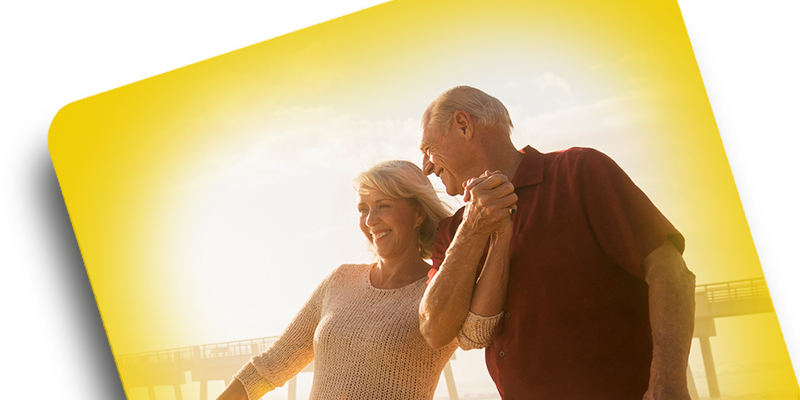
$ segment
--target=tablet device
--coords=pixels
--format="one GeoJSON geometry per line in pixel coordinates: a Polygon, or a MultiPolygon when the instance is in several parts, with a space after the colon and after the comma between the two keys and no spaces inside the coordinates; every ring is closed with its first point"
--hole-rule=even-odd
{"type": "MultiPolygon", "coordinates": [[[[346,233],[350,176],[381,158],[418,159],[416,123],[423,108],[437,93],[466,79],[509,104],[515,124],[514,139],[548,150],[577,146],[596,147],[613,157],[687,238],[686,262],[698,278],[698,291],[739,293],[741,284],[765,308],[764,289],[773,308],[715,321],[694,343],[689,363],[698,396],[724,393],[726,378],[748,394],[768,386],[778,397],[798,394],[790,356],[797,336],[783,336],[791,324],[776,280],[777,274],[751,217],[754,211],[746,196],[723,118],[714,113],[714,98],[703,84],[702,43],[697,36],[684,36],[687,24],[674,4],[635,8],[659,29],[646,29],[627,16],[613,15],[623,8],[587,9],[578,13],[512,4],[489,13],[478,6],[462,11],[465,18],[513,21],[487,34],[464,39],[496,45],[507,41],[508,67],[494,63],[453,70],[422,61],[446,59],[421,37],[453,34],[435,22],[418,22],[416,34],[397,36],[405,13],[413,14],[416,4],[392,1],[299,32],[263,42],[71,103],[32,124],[21,137],[12,159],[26,168],[7,171],[7,198],[18,238],[38,304],[57,303],[54,313],[39,305],[56,363],[75,362],[69,352],[83,342],[106,372],[76,364],[64,369],[68,397],[88,395],[94,386],[80,384],[94,374],[129,397],[189,393],[204,384],[185,374],[183,383],[128,388],[121,359],[142,354],[184,355],[190,347],[233,349],[232,342],[252,341],[271,336],[243,333],[269,331],[265,321],[240,328],[240,337],[214,326],[239,324],[245,315],[225,316],[224,306],[251,301],[246,296],[227,304],[219,298],[260,289],[241,285],[241,270],[250,282],[281,282],[281,293],[266,308],[285,324],[298,307],[288,305],[300,303],[332,266],[309,262],[297,280],[287,268],[264,267],[250,250],[274,241],[274,248],[314,258],[290,240],[293,221],[279,222],[263,209],[310,209],[298,225],[319,224],[316,254],[341,263],[366,257],[356,232],[346,233]],[[33,216],[55,223],[60,216],[26,210],[34,203],[43,210],[59,210],[31,187],[10,182],[42,182],[28,163],[34,142],[47,149],[68,229],[37,231],[33,216]],[[713,371],[771,365],[775,369],[749,380],[710,375],[706,347],[712,349],[713,371]],[[49,235],[68,235],[71,230],[76,247],[37,257],[49,235]],[[301,199],[276,199],[267,207],[259,201],[275,183],[297,190],[301,199]],[[76,261],[68,273],[33,266],[33,258],[67,260],[70,253],[76,261]],[[602,24],[607,40],[588,34],[592,12],[601,13],[615,24],[602,24]],[[565,21],[559,25],[543,23],[534,28],[522,22],[523,16],[539,21],[565,21]],[[642,50],[645,38],[661,45],[655,55],[642,50]],[[691,202],[665,187],[698,193],[691,202]],[[236,288],[225,295],[208,295],[227,283],[236,288]],[[32,225],[29,243],[19,220],[32,225]],[[718,257],[730,257],[724,265],[711,266],[718,257]],[[231,271],[227,263],[251,268],[231,271]],[[315,206],[322,192],[326,204],[315,206]],[[686,154],[679,162],[668,155],[686,154]],[[88,329],[92,318],[100,329],[88,329]],[[249,210],[227,215],[224,210],[249,210]],[[367,29],[373,38],[357,34],[367,29]]],[[[429,10],[431,18],[447,14],[444,7],[429,10]]]]}

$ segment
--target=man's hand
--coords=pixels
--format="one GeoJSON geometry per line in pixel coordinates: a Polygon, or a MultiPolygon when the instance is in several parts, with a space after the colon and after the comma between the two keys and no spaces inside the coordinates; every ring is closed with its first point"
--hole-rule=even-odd
{"type": "Polygon", "coordinates": [[[492,172],[486,171],[482,176],[471,179],[463,184],[464,188],[464,201],[466,205],[462,222],[463,228],[471,233],[479,235],[487,235],[500,232],[510,228],[510,220],[508,216],[516,210],[517,197],[514,191],[514,186],[509,181],[507,177],[498,171],[492,172]]]}

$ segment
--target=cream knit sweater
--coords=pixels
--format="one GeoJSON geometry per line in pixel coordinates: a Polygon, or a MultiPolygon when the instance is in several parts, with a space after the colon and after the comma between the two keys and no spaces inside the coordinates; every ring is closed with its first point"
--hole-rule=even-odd
{"type": "MultiPolygon", "coordinates": [[[[315,359],[314,376],[310,398],[323,400],[432,399],[441,372],[456,347],[456,341],[439,349],[431,349],[419,332],[418,307],[426,286],[426,277],[399,289],[379,289],[372,286],[369,279],[370,265],[342,265],[325,278],[279,338],[264,352],[254,357],[234,377],[243,383],[250,400],[258,399],[276,386],[281,386],[315,359]]],[[[487,319],[470,313],[458,341],[468,348],[484,347],[490,343],[494,327],[502,314],[487,319]]]]}

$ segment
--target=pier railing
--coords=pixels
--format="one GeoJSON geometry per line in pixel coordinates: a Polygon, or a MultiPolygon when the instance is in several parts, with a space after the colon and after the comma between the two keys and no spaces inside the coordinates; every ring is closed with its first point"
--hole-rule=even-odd
{"type": "Polygon", "coordinates": [[[769,297],[766,281],[761,277],[756,279],[740,280],[714,284],[702,285],[696,287],[696,293],[705,292],[709,303],[714,303],[739,300],[747,300],[762,297],[769,297]]]}
{"type": "Polygon", "coordinates": [[[215,343],[197,346],[168,349],[156,351],[137,353],[123,355],[121,362],[123,367],[165,364],[180,363],[186,362],[189,363],[198,361],[204,359],[211,359],[235,356],[246,356],[260,353],[267,349],[277,338],[277,336],[270,336],[261,338],[215,343]]]}

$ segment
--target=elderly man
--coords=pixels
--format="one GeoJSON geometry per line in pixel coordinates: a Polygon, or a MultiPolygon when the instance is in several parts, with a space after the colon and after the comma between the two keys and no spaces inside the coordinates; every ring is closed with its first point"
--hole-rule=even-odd
{"type": "Polygon", "coordinates": [[[694,319],[694,277],[683,261],[684,238],[610,158],[593,149],[579,148],[544,154],[528,146],[517,151],[510,138],[512,124],[507,110],[499,100],[475,88],[459,86],[443,93],[427,107],[421,120],[423,170],[441,178],[449,195],[465,195],[466,206],[438,226],[430,282],[420,306],[421,332],[431,346],[438,347],[453,341],[470,312],[498,320],[486,352],[486,365],[503,399],[591,399],[596,400],[689,399],[686,372],[694,319]],[[492,283],[495,308],[475,312],[473,293],[489,240],[495,232],[507,229],[509,217],[513,223],[507,272],[492,283]]]}

